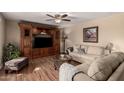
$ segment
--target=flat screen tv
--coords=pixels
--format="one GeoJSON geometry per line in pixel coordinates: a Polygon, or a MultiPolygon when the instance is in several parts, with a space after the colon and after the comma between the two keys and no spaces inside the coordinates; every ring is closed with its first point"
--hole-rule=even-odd
{"type": "Polygon", "coordinates": [[[53,45],[53,41],[52,37],[34,37],[33,42],[33,48],[43,48],[52,47],[53,45]]]}

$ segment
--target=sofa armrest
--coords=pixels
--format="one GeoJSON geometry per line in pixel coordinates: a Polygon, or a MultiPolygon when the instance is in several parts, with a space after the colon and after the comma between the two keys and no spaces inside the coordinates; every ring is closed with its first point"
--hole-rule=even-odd
{"type": "Polygon", "coordinates": [[[124,62],[122,63],[118,66],[118,67],[109,78],[108,81],[124,81],[124,62]]]}
{"type": "Polygon", "coordinates": [[[72,81],[94,81],[94,79],[93,79],[83,72],[84,71],[80,71],[76,73],[75,73],[72,78],[72,81]]]}
{"type": "Polygon", "coordinates": [[[77,67],[76,67],[72,65],[67,63],[63,63],[60,67],[59,72],[59,81],[95,81],[87,75],[81,71],[78,70],[77,67]],[[80,72],[81,72],[81,73],[80,74],[80,72]]]}
{"type": "Polygon", "coordinates": [[[60,67],[59,72],[59,80],[62,81],[72,81],[72,78],[74,74],[78,72],[78,71],[75,66],[72,65],[67,63],[63,63],[60,67]]]}

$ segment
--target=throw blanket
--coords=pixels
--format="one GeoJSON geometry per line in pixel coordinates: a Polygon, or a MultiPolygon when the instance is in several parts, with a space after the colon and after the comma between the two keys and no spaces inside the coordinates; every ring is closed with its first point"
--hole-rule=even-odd
{"type": "Polygon", "coordinates": [[[19,63],[25,60],[27,58],[25,57],[18,57],[20,58],[13,59],[9,61],[8,61],[4,64],[7,66],[15,66],[19,63]]]}
{"type": "Polygon", "coordinates": [[[63,63],[60,68],[59,71],[60,71],[59,74],[59,80],[62,81],[72,81],[72,78],[74,74],[78,72],[78,71],[75,66],[72,65],[67,63],[63,63]]]}

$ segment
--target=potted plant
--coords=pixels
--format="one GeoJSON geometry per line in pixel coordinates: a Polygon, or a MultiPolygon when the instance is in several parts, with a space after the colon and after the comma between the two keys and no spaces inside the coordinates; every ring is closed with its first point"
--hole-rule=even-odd
{"type": "Polygon", "coordinates": [[[20,56],[20,51],[18,47],[11,43],[8,43],[4,48],[4,52],[3,61],[5,62],[12,59],[16,58],[20,56]]]}

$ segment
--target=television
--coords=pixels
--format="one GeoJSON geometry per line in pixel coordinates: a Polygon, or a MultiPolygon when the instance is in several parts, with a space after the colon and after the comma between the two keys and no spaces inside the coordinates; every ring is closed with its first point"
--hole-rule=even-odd
{"type": "Polygon", "coordinates": [[[34,37],[33,40],[33,48],[43,48],[52,47],[53,45],[53,38],[51,37],[34,37]]]}

